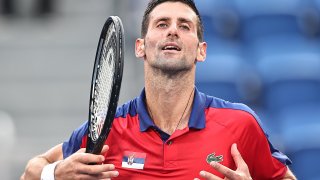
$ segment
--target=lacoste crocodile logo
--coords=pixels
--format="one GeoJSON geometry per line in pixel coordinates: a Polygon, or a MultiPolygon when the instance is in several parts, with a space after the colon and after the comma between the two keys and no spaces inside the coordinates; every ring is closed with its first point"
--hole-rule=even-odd
{"type": "Polygon", "coordinates": [[[215,152],[210,154],[209,154],[206,159],[207,163],[211,164],[209,163],[213,161],[218,162],[222,162],[223,160],[223,155],[221,155],[215,156],[215,152]]]}

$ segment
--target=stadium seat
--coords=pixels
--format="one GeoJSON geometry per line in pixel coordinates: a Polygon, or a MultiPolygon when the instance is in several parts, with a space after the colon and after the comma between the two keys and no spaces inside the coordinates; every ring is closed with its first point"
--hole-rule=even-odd
{"type": "Polygon", "coordinates": [[[247,1],[239,0],[232,0],[233,3],[237,8],[239,12],[243,18],[246,18],[254,16],[261,14],[270,14],[287,13],[291,13],[295,12],[297,7],[298,7],[300,1],[306,1],[304,0],[287,1],[271,0],[262,0],[258,1],[254,0],[245,0],[247,1]]]}
{"type": "Polygon", "coordinates": [[[197,1],[196,3],[198,6],[199,11],[201,14],[203,25],[204,25],[205,39],[218,38],[222,38],[231,39],[236,38],[239,33],[240,18],[239,17],[238,13],[233,4],[232,1],[218,0],[205,0],[201,1],[197,1]]]}
{"type": "Polygon", "coordinates": [[[264,58],[257,62],[257,66],[258,70],[262,77],[264,86],[263,93],[263,100],[265,105],[267,109],[275,113],[285,107],[293,105],[298,105],[303,103],[307,103],[320,102],[320,58],[320,54],[313,53],[297,54],[292,53],[292,54],[269,56],[264,58]]]}
{"type": "Polygon", "coordinates": [[[320,147],[316,147],[314,148],[305,148],[299,151],[293,152],[292,151],[289,155],[292,161],[293,161],[293,165],[290,167],[293,172],[297,178],[297,179],[310,180],[319,180],[320,178],[319,172],[320,168],[317,164],[320,160],[320,147]]]}
{"type": "Polygon", "coordinates": [[[242,45],[237,36],[239,32],[240,19],[239,18],[236,10],[232,1],[218,0],[205,0],[203,1],[196,1],[198,8],[201,13],[204,26],[204,39],[208,44],[206,62],[197,64],[196,85],[202,92],[234,102],[243,102],[245,98],[244,97],[245,92],[241,88],[241,83],[243,79],[240,78],[241,75],[246,73],[240,73],[242,65],[245,62],[242,55],[242,45]]]}
{"type": "Polygon", "coordinates": [[[309,180],[313,180],[320,179],[319,172],[319,167],[315,164],[320,161],[320,120],[319,122],[320,114],[320,103],[311,103],[307,104],[301,104],[294,106],[288,107],[279,112],[277,117],[278,121],[277,125],[281,128],[281,138],[283,145],[285,148],[285,152],[293,162],[291,168],[294,173],[298,179],[309,180]]]}
{"type": "Polygon", "coordinates": [[[311,30],[308,28],[303,28],[301,24],[307,24],[305,23],[301,23],[301,12],[299,10],[300,1],[289,2],[287,1],[274,1],[276,0],[253,2],[248,4],[248,2],[243,2],[236,0],[235,1],[239,10],[239,13],[242,19],[241,24],[240,37],[245,46],[245,50],[248,54],[249,59],[253,64],[259,59],[269,55],[273,55],[296,52],[305,52],[307,48],[308,51],[319,52],[319,42],[309,37],[304,33],[305,29],[311,30]]]}
{"type": "Polygon", "coordinates": [[[312,44],[309,40],[306,40],[298,25],[297,20],[295,15],[291,14],[260,14],[255,16],[244,19],[241,30],[241,39],[245,45],[245,49],[251,59],[249,60],[254,64],[260,59],[270,55],[284,54],[289,53],[301,51],[304,52],[308,47],[310,52],[313,49],[312,44]]]}
{"type": "Polygon", "coordinates": [[[257,96],[253,93],[260,93],[255,91],[257,85],[258,87],[260,83],[260,79],[256,75],[252,69],[245,63],[241,56],[223,55],[217,55],[208,53],[207,60],[203,63],[197,63],[196,80],[196,86],[202,91],[208,94],[233,102],[244,102],[248,101],[257,96]],[[252,93],[248,94],[250,90],[252,93]]]}
{"type": "Polygon", "coordinates": [[[320,137],[320,120],[319,122],[320,114],[320,103],[310,103],[306,104],[301,104],[294,106],[289,107],[282,109],[282,111],[278,113],[277,117],[278,121],[278,125],[281,129],[281,133],[282,139],[286,147],[292,151],[299,151],[302,149],[306,148],[320,147],[320,142],[318,137],[320,137]]]}
{"type": "Polygon", "coordinates": [[[300,29],[299,28],[296,20],[296,16],[292,14],[260,14],[245,19],[242,25],[243,29],[242,30],[242,38],[247,41],[253,41],[260,38],[264,38],[270,36],[277,36],[277,37],[285,35],[286,36],[298,34],[300,33],[300,29]]]}

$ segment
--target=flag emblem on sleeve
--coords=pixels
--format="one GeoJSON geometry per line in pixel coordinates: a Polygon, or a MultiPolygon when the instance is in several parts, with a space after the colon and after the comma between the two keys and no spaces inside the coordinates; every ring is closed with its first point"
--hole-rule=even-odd
{"type": "Polygon", "coordinates": [[[122,160],[122,167],[136,169],[143,169],[146,157],[146,153],[135,152],[129,151],[125,151],[122,160]]]}

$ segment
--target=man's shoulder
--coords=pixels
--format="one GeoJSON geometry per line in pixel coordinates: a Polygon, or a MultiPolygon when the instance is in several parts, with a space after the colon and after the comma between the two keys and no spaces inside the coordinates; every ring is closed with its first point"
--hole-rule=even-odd
{"type": "Polygon", "coordinates": [[[262,122],[256,114],[251,108],[244,104],[240,103],[235,103],[231,102],[211,96],[207,96],[207,103],[206,118],[207,124],[214,128],[218,125],[229,132],[230,132],[234,135],[242,135],[250,133],[255,135],[263,133],[267,135],[264,130],[262,122]]]}
{"type": "Polygon", "coordinates": [[[115,113],[115,118],[121,118],[119,117],[126,118],[128,115],[132,117],[137,115],[137,99],[139,98],[135,98],[117,107],[116,114],[115,113]]]}
{"type": "Polygon", "coordinates": [[[261,124],[259,117],[256,114],[252,109],[245,104],[241,103],[237,103],[231,102],[215,97],[207,95],[207,99],[206,104],[208,109],[207,110],[208,114],[214,114],[219,116],[220,117],[224,117],[223,120],[224,121],[228,119],[233,122],[231,123],[244,123],[245,120],[248,124],[249,123],[257,120],[258,124],[261,124]]]}
{"type": "Polygon", "coordinates": [[[207,95],[206,94],[207,99],[206,103],[208,108],[212,108],[223,109],[237,110],[244,111],[250,114],[255,114],[253,110],[245,104],[242,103],[232,102],[222,99],[213,96],[207,95]]]}

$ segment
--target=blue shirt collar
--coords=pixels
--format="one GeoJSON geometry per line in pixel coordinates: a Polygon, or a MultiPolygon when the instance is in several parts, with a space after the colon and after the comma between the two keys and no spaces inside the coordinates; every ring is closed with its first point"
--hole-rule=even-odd
{"type": "MultiPolygon", "coordinates": [[[[191,113],[188,125],[190,127],[188,128],[203,129],[205,126],[205,112],[206,96],[202,93],[198,91],[196,87],[195,88],[195,92],[193,104],[191,113]]],[[[149,128],[152,127],[156,127],[150,116],[147,110],[145,102],[145,89],[143,89],[140,95],[137,99],[137,111],[139,116],[140,130],[141,132],[145,131],[149,128]]]]}

